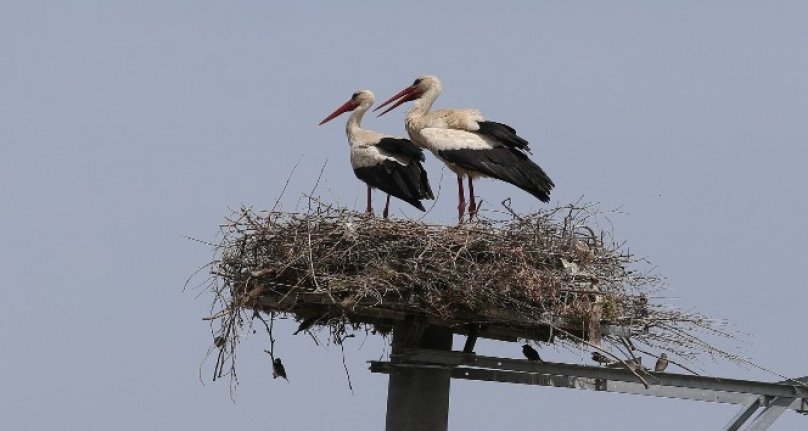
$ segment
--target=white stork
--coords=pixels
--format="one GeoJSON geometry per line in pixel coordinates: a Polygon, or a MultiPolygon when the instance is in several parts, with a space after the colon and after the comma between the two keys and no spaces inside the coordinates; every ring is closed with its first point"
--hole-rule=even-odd
{"type": "Polygon", "coordinates": [[[474,196],[473,179],[479,177],[491,177],[510,183],[531,194],[544,202],[548,202],[554,183],[542,169],[527,157],[529,150],[527,141],[516,134],[513,128],[504,124],[486,120],[477,109],[443,109],[430,112],[432,105],[441,92],[441,83],[436,76],[426,75],[418,78],[411,85],[395,95],[374,110],[379,109],[395,101],[393,105],[378,115],[380,116],[408,101],[414,101],[413,107],[409,109],[406,115],[405,127],[412,141],[419,146],[429,150],[446,163],[450,169],[456,173],[459,191],[458,216],[462,223],[466,204],[463,187],[463,176],[468,177],[470,203],[468,208],[470,220],[476,215],[477,207],[474,196]]]}
{"type": "Polygon", "coordinates": [[[367,213],[373,215],[371,203],[371,189],[376,188],[388,193],[382,217],[387,218],[389,211],[390,195],[397,197],[422,211],[426,211],[420,200],[425,199],[434,199],[425,170],[421,164],[424,160],[423,151],[407,139],[388,136],[361,127],[360,123],[366,111],[371,107],[375,100],[373,93],[368,90],[358,90],[350,99],[318,124],[322,125],[345,112],[353,111],[347,122],[346,131],[350,148],[350,159],[355,175],[367,185],[367,213]]]}

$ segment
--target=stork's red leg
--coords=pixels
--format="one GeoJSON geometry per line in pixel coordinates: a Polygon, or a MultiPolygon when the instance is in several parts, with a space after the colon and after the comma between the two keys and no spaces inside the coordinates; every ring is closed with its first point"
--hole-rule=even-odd
{"type": "Polygon", "coordinates": [[[473,184],[471,176],[469,176],[468,180],[469,196],[470,200],[469,209],[469,220],[476,218],[477,214],[477,207],[476,200],[474,192],[473,184]]]}
{"type": "Polygon", "coordinates": [[[386,200],[386,204],[383,213],[383,218],[386,219],[388,218],[390,201],[390,196],[388,193],[386,200]]]}
{"type": "Polygon", "coordinates": [[[462,224],[464,215],[466,203],[465,200],[465,196],[463,183],[463,179],[461,175],[458,175],[457,179],[458,187],[458,193],[459,198],[458,207],[458,222],[462,224]]]}
{"type": "Polygon", "coordinates": [[[373,211],[371,203],[371,186],[367,185],[367,205],[366,212],[369,216],[373,216],[373,211]]]}

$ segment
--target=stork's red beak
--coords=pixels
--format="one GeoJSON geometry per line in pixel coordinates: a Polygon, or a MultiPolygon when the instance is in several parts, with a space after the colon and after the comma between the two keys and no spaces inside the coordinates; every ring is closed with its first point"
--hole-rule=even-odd
{"type": "Polygon", "coordinates": [[[359,106],[359,103],[353,100],[349,100],[349,101],[345,103],[338,108],[332,113],[319,123],[320,126],[324,124],[345,112],[351,111],[355,109],[359,106]]]}
{"type": "Polygon", "coordinates": [[[404,103],[410,101],[414,100],[418,98],[422,95],[422,91],[417,88],[413,86],[410,86],[401,91],[374,109],[374,112],[389,104],[397,99],[400,99],[387,109],[376,116],[379,117],[394,109],[404,103]]]}

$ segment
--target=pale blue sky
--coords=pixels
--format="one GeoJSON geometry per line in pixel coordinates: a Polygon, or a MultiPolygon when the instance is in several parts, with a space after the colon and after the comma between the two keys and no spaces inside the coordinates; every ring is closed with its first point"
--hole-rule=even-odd
{"type": "MultiPolygon", "coordinates": [[[[478,107],[490,118],[510,124],[531,142],[535,156],[556,182],[553,204],[583,199],[628,212],[612,219],[617,236],[654,262],[669,280],[671,303],[732,321],[734,330],[750,333],[743,350],[755,360],[790,376],[808,375],[808,347],[804,344],[806,231],[805,166],[808,131],[808,4],[801,2],[692,1],[520,2],[485,7],[467,2],[404,2],[382,6],[355,2],[285,5],[260,1],[62,2],[0,1],[0,266],[4,277],[0,297],[0,368],[4,372],[0,400],[4,424],[10,429],[140,430],[249,428],[378,430],[383,427],[387,378],[367,372],[365,361],[379,358],[384,348],[377,338],[345,347],[356,391],[347,391],[338,348],[315,348],[307,337],[283,336],[279,347],[292,383],[273,381],[262,338],[250,337],[240,353],[240,385],[236,404],[230,403],[227,382],[209,383],[212,363],[203,364],[204,387],[198,380],[198,366],[211,340],[201,317],[208,313],[208,298],[180,290],[187,276],[212,257],[210,248],[181,238],[181,234],[212,240],[229,207],[270,207],[294,163],[301,161],[283,206],[293,209],[300,192],[309,190],[326,158],[322,196],[361,209],[364,189],[350,171],[342,118],[319,128],[315,125],[359,88],[370,88],[383,100],[425,72],[440,76],[445,88],[439,107],[478,107]]],[[[482,430],[524,427],[555,429],[717,429],[737,410],[730,406],[500,384],[453,382],[450,422],[452,430],[482,430]]],[[[476,189],[487,203],[511,196],[522,211],[541,207],[539,202],[511,186],[484,180],[476,189]]],[[[453,223],[454,181],[446,174],[441,197],[428,220],[453,223]]],[[[775,376],[722,363],[701,363],[709,372],[751,379],[776,380],[775,376]]],[[[366,118],[366,127],[403,136],[403,109],[381,118],[366,118]]],[[[789,412],[772,429],[805,430],[807,419],[789,412]]],[[[483,353],[519,357],[518,345],[482,344],[483,353]]],[[[550,346],[541,350],[547,360],[584,361],[550,346]]],[[[427,165],[434,185],[438,184],[442,167],[431,158],[427,165]]],[[[395,215],[417,216],[416,212],[396,203],[395,215]]],[[[278,327],[291,334],[292,323],[278,327]]]]}

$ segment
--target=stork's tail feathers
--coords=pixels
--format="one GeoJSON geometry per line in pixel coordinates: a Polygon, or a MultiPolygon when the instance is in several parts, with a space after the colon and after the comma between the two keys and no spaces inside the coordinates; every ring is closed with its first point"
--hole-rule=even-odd
{"type": "Polygon", "coordinates": [[[429,183],[427,172],[421,164],[417,163],[420,173],[421,181],[419,185],[419,192],[420,199],[428,199],[430,200],[435,199],[433,192],[429,183]]]}
{"type": "Polygon", "coordinates": [[[511,183],[526,191],[540,200],[546,203],[550,201],[550,193],[554,186],[555,186],[553,182],[540,166],[529,160],[527,160],[531,166],[526,168],[523,172],[526,181],[518,183],[514,182],[511,183]]]}
{"type": "Polygon", "coordinates": [[[412,161],[409,167],[411,169],[417,166],[419,170],[419,174],[420,181],[411,184],[410,195],[401,199],[423,212],[427,211],[420,200],[435,199],[429,183],[426,171],[420,163],[412,161]]]}
{"type": "Polygon", "coordinates": [[[401,199],[404,201],[408,203],[419,210],[423,212],[427,211],[426,210],[422,203],[418,200],[412,199],[401,199]]]}
{"type": "Polygon", "coordinates": [[[362,167],[354,169],[356,176],[367,184],[410,204],[421,211],[426,211],[420,200],[425,199],[435,199],[428,181],[427,174],[420,162],[412,161],[406,165],[402,165],[396,161],[388,160],[373,167],[362,167]]]}
{"type": "Polygon", "coordinates": [[[541,167],[531,160],[522,152],[516,149],[508,147],[498,147],[485,150],[466,149],[439,151],[438,155],[448,162],[472,171],[507,182],[531,194],[543,202],[549,202],[549,196],[554,184],[541,167]]]}

